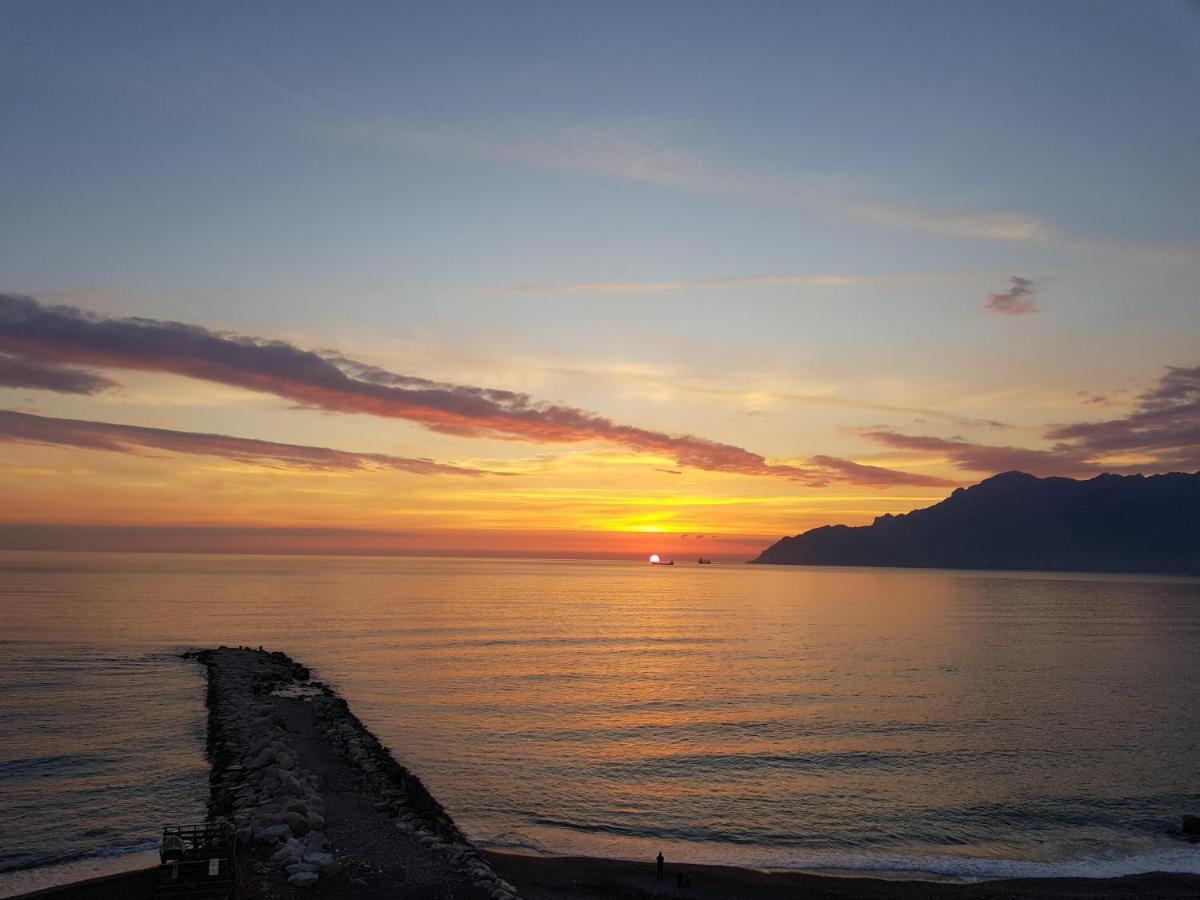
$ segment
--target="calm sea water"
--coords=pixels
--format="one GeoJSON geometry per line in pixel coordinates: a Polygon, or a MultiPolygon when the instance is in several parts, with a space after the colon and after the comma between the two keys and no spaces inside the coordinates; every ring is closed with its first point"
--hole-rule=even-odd
{"type": "Polygon", "coordinates": [[[0,574],[0,893],[78,874],[153,847],[160,823],[201,818],[207,793],[202,672],[177,654],[198,645],[247,644],[286,650],[343,693],[363,720],[423,779],[467,832],[483,842],[551,851],[731,863],[747,866],[919,871],[949,875],[1110,874],[1155,870],[1200,871],[1200,850],[1164,834],[1183,812],[1200,812],[1200,698],[1200,579],[712,565],[653,568],[637,563],[501,560],[239,557],[2,553],[0,574]]]}

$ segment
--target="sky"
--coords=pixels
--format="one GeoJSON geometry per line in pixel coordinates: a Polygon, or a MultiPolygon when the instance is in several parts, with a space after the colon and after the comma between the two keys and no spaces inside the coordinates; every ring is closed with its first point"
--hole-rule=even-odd
{"type": "Polygon", "coordinates": [[[0,1],[0,548],[458,554],[746,559],[785,534],[920,508],[1001,470],[1073,477],[1200,470],[1200,5],[1188,2],[455,4],[0,1]]]}

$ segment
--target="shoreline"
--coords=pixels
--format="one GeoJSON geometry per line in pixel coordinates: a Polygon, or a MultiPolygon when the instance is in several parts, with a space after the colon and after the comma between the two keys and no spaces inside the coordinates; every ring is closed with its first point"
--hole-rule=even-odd
{"type": "Polygon", "coordinates": [[[553,857],[495,850],[484,850],[496,870],[519,887],[525,900],[551,900],[558,897],[592,900],[615,897],[660,898],[696,898],[700,900],[784,900],[799,897],[836,900],[916,900],[923,897],[938,900],[1012,900],[1019,898],[1088,898],[1092,900],[1116,900],[1120,898],[1158,898],[1176,900],[1200,896],[1200,875],[1173,873],[1150,873],[1109,878],[1028,878],[969,881],[926,880],[903,872],[890,874],[847,871],[846,875],[818,874],[794,870],[761,870],[731,866],[667,862],[663,880],[657,880],[654,862],[575,856],[553,857]],[[679,874],[690,875],[691,887],[679,887],[676,880],[679,874]]]}
{"type": "MultiPolygon", "coordinates": [[[[777,869],[763,870],[730,866],[667,862],[663,880],[658,881],[653,862],[582,856],[554,856],[484,848],[483,853],[497,873],[518,887],[524,900],[588,900],[686,898],[697,900],[789,900],[801,895],[809,900],[1013,900],[1024,897],[1033,900],[1148,900],[1190,900],[1200,895],[1200,875],[1173,873],[1149,873],[1111,878],[1028,878],[969,881],[930,880],[899,873],[893,875],[848,871],[843,875],[777,869]],[[681,872],[690,876],[691,887],[678,887],[677,877],[681,872]]],[[[94,878],[16,896],[13,900],[100,900],[116,896],[133,900],[153,897],[154,867],[94,878]]],[[[319,896],[331,896],[321,889],[319,896]]]]}
{"type": "MultiPolygon", "coordinates": [[[[398,891],[419,891],[413,896],[523,900],[692,897],[707,900],[776,900],[797,896],[875,900],[1085,897],[1100,900],[1128,897],[1194,898],[1200,895],[1200,874],[1162,872],[1111,877],[958,878],[931,873],[859,870],[827,871],[772,869],[667,861],[664,880],[658,880],[653,862],[573,855],[558,856],[510,848],[479,847],[466,838],[416,775],[403,767],[328,686],[312,678],[309,670],[283,653],[225,647],[184,654],[206,666],[210,776],[209,815],[231,819],[243,846],[244,865],[257,883],[271,886],[264,896],[288,898],[303,894],[301,882],[290,880],[299,871],[313,874],[301,880],[324,898],[392,896],[398,891]],[[686,875],[691,886],[679,885],[679,875],[686,875]]],[[[48,900],[98,900],[107,896],[152,897],[154,868],[95,877],[12,896],[48,900]]]]}

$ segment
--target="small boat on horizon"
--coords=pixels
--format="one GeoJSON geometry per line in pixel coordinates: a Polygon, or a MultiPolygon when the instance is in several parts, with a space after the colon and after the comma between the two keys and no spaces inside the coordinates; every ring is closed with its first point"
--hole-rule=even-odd
{"type": "Polygon", "coordinates": [[[698,560],[698,564],[712,564],[712,560],[701,557],[698,560]]]}
{"type": "Polygon", "coordinates": [[[653,566],[674,566],[674,560],[666,561],[661,560],[658,554],[652,554],[649,558],[649,563],[653,566]]]}

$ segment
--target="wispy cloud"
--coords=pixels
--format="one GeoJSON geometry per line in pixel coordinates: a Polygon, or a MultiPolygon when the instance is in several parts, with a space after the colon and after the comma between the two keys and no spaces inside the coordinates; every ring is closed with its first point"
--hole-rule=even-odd
{"type": "Polygon", "coordinates": [[[1045,433],[1047,437],[1058,442],[1056,448],[1093,457],[1138,455],[1155,459],[1159,466],[1190,470],[1200,468],[1200,366],[1188,368],[1171,366],[1155,386],[1142,394],[1134,411],[1124,417],[1100,421],[1054,426],[1045,433]]]}
{"type": "Polygon", "coordinates": [[[925,435],[909,435],[881,429],[863,432],[866,438],[887,447],[926,454],[947,459],[956,467],[965,471],[993,473],[1014,470],[1019,470],[1038,475],[1081,475],[1099,471],[1075,454],[1059,451],[1052,451],[983,444],[958,438],[943,438],[925,435]]]}
{"type": "Polygon", "coordinates": [[[1155,386],[1142,394],[1135,409],[1126,416],[1107,420],[1049,426],[1043,436],[1054,444],[1047,450],[981,444],[959,438],[908,435],[881,429],[864,432],[868,439],[892,448],[920,452],[947,458],[958,468],[976,472],[995,472],[1018,469],[1040,475],[1087,475],[1101,472],[1192,470],[1200,469],[1200,366],[1190,368],[1170,366],[1155,386]]]}
{"type": "Polygon", "coordinates": [[[389,469],[427,475],[481,476],[494,473],[421,459],[399,457],[386,454],[357,453],[327,448],[242,438],[218,434],[188,432],[149,427],[40,416],[0,409],[0,441],[31,444],[51,445],[143,455],[150,451],[214,456],[238,462],[315,471],[353,471],[389,469]]]}
{"type": "Polygon", "coordinates": [[[982,277],[979,273],[946,273],[899,275],[879,275],[761,273],[672,280],[631,282],[613,281],[569,282],[525,282],[493,287],[495,291],[510,293],[563,293],[644,294],[678,292],[693,289],[732,287],[806,286],[825,287],[874,285],[880,286],[959,281],[982,277]]]}
{"type": "Polygon", "coordinates": [[[951,480],[922,474],[905,472],[883,467],[864,464],[845,459],[822,455],[808,458],[807,463],[829,473],[832,479],[835,473],[841,481],[862,486],[890,487],[902,485],[936,487],[958,487],[959,483],[951,480]]]}
{"type": "MultiPolygon", "coordinates": [[[[38,361],[177,374],[273,395],[304,407],[413,421],[437,432],[460,436],[546,443],[606,442],[672,459],[677,465],[710,471],[779,477],[815,487],[836,482],[863,483],[847,468],[773,463],[748,449],[691,435],[674,435],[620,423],[577,407],[537,401],[525,393],[440,382],[411,375],[397,374],[332,351],[310,352],[283,341],[212,331],[199,326],[142,318],[106,318],[65,306],[45,306],[28,297],[0,294],[0,352],[16,353],[38,361]]],[[[896,478],[909,479],[908,473],[896,473],[896,478]]]]}
{"type": "Polygon", "coordinates": [[[957,413],[943,408],[876,402],[830,393],[804,392],[775,386],[768,375],[743,376],[746,380],[760,382],[758,387],[732,386],[717,386],[706,376],[691,376],[662,367],[596,364],[590,366],[568,367],[553,365],[544,367],[545,371],[561,375],[591,379],[602,378],[626,387],[631,393],[668,401],[678,398],[702,398],[708,403],[719,402],[736,406],[739,415],[762,415],[769,409],[797,407],[821,407],[875,412],[946,421],[964,428],[986,427],[995,429],[1010,428],[1009,424],[999,420],[957,413]]]}
{"type": "Polygon", "coordinates": [[[756,402],[773,404],[801,406],[818,406],[842,409],[851,409],[935,419],[947,421],[962,427],[984,427],[998,429],[1011,427],[1006,423],[998,420],[963,415],[942,409],[914,406],[880,403],[832,395],[799,393],[788,391],[730,389],[691,385],[680,388],[681,392],[712,396],[728,396],[744,398],[744,402],[751,404],[756,402]]]}
{"type": "Polygon", "coordinates": [[[116,382],[85,370],[44,363],[40,363],[0,354],[0,387],[43,390],[70,394],[93,395],[118,386],[116,382]]]}
{"type": "Polygon", "coordinates": [[[1036,313],[1041,311],[1034,301],[1034,290],[1035,282],[1028,278],[1014,275],[1010,277],[1010,286],[1008,290],[1001,292],[994,292],[987,295],[984,307],[989,312],[1002,315],[1024,315],[1036,313]]]}
{"type": "Polygon", "coordinates": [[[956,236],[1010,241],[1045,242],[1052,237],[1052,228],[1036,216],[1009,211],[970,213],[928,209],[890,197],[839,174],[807,174],[751,168],[682,148],[667,138],[661,126],[641,121],[591,124],[517,137],[460,128],[423,126],[385,115],[325,125],[319,133],[328,139],[368,146],[445,153],[540,169],[567,171],[627,180],[675,190],[731,197],[765,204],[830,213],[890,226],[956,236]]]}

